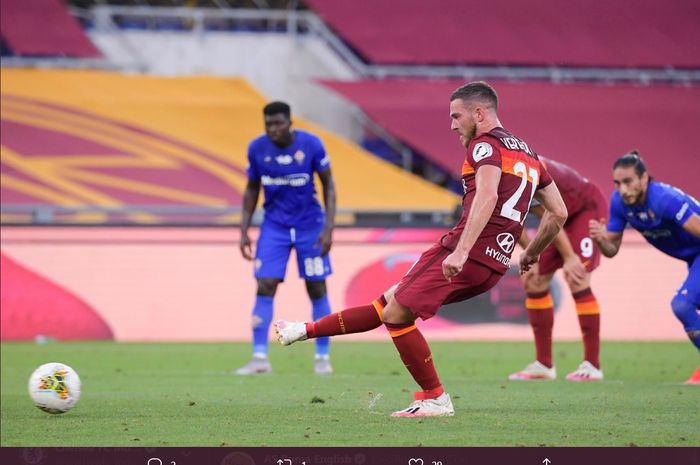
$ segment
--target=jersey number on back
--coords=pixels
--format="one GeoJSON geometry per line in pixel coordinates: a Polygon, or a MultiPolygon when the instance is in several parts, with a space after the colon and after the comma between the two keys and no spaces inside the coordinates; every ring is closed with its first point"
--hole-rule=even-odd
{"type": "Polygon", "coordinates": [[[521,181],[519,186],[515,193],[503,204],[501,211],[501,215],[514,221],[520,222],[522,224],[524,222],[526,215],[515,209],[515,207],[520,199],[524,191],[528,181],[528,177],[532,179],[532,186],[527,207],[528,209],[533,197],[538,183],[538,171],[532,167],[528,168],[523,162],[517,162],[513,167],[515,174],[521,178],[521,181]]]}

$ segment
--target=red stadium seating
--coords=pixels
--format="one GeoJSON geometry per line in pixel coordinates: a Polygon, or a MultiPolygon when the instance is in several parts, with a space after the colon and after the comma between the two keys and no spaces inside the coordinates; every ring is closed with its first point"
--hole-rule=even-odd
{"type": "Polygon", "coordinates": [[[367,61],[376,64],[470,64],[549,65],[591,67],[663,67],[696,68],[700,66],[700,55],[697,51],[700,40],[700,3],[696,0],[679,0],[663,3],[658,0],[626,0],[604,1],[576,0],[540,0],[536,1],[494,0],[483,2],[464,0],[378,0],[368,1],[346,0],[306,0],[308,4],[367,61]]]}
{"type": "MultiPolygon", "coordinates": [[[[691,87],[571,84],[493,82],[501,101],[499,113],[504,126],[529,142],[538,153],[565,162],[593,180],[609,195],[612,191],[610,172],[613,161],[620,155],[635,148],[640,150],[654,177],[677,186],[697,197],[700,192],[697,182],[698,172],[698,152],[695,135],[700,127],[700,87],[691,87]]],[[[455,135],[450,132],[449,97],[452,91],[462,85],[462,81],[413,80],[341,82],[323,82],[355,103],[371,118],[395,136],[451,173],[458,173],[463,159],[463,151],[455,135]]]]}
{"type": "Polygon", "coordinates": [[[3,37],[14,54],[29,56],[54,56],[84,58],[90,58],[101,57],[101,54],[86,36],[77,22],[69,13],[61,1],[57,0],[2,0],[1,28],[3,37]]]}

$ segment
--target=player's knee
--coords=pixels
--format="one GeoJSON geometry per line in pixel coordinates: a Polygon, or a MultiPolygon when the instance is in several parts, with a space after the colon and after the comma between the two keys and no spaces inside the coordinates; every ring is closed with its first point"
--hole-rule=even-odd
{"type": "Polygon", "coordinates": [[[407,324],[415,322],[416,317],[410,310],[404,307],[396,301],[393,297],[382,310],[382,320],[384,323],[395,324],[407,324]]]}
{"type": "Polygon", "coordinates": [[[687,328],[698,326],[698,322],[700,321],[700,317],[697,311],[697,305],[693,303],[686,297],[678,293],[672,300],[671,305],[674,314],[684,325],[687,328]]]}
{"type": "Polygon", "coordinates": [[[548,290],[549,286],[549,280],[542,276],[536,274],[528,273],[522,276],[523,286],[526,293],[535,293],[544,292],[548,290]]]}
{"type": "Polygon", "coordinates": [[[273,279],[259,279],[258,282],[257,295],[262,296],[267,296],[272,297],[275,295],[277,287],[279,283],[279,280],[273,279]]]}
{"type": "Polygon", "coordinates": [[[570,290],[575,293],[590,287],[590,278],[588,278],[588,275],[582,279],[577,277],[574,275],[565,273],[564,277],[570,290]]]}
{"type": "Polygon", "coordinates": [[[387,302],[388,302],[393,298],[395,291],[398,286],[398,282],[397,284],[395,284],[386,291],[385,291],[383,295],[387,302]]]}
{"type": "Polygon", "coordinates": [[[325,295],[327,291],[325,281],[306,281],[306,286],[307,292],[311,300],[315,300],[319,299],[325,295]]]}

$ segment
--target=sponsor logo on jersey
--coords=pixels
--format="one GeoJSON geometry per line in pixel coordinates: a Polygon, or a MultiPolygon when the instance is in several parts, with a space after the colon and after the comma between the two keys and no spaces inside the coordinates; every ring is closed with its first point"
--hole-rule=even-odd
{"type": "Polygon", "coordinates": [[[511,259],[505,254],[497,250],[487,246],[485,250],[485,255],[490,257],[508,267],[510,267],[511,259]]]}
{"type": "Polygon", "coordinates": [[[643,236],[650,239],[654,240],[664,238],[672,237],[672,232],[667,229],[656,229],[652,230],[644,230],[640,231],[643,236]]]}
{"type": "Polygon", "coordinates": [[[513,235],[509,233],[500,233],[496,238],[497,244],[505,253],[509,254],[513,251],[515,244],[515,240],[513,235]]]}
{"type": "Polygon", "coordinates": [[[481,142],[476,144],[473,150],[472,155],[475,163],[477,163],[485,158],[490,157],[493,153],[493,148],[489,143],[485,142],[481,142]]]}
{"type": "Polygon", "coordinates": [[[282,154],[284,155],[279,155],[275,157],[275,159],[279,165],[288,165],[292,163],[293,162],[293,158],[292,156],[287,154],[282,154]]]}
{"type": "Polygon", "coordinates": [[[675,216],[675,217],[677,221],[681,221],[681,220],[688,209],[689,207],[689,203],[687,202],[685,202],[675,216]]]}
{"type": "Polygon", "coordinates": [[[295,174],[291,174],[286,176],[278,177],[273,177],[265,175],[261,177],[261,181],[264,186],[280,186],[301,187],[305,186],[309,183],[311,178],[309,174],[303,173],[299,173],[295,174]]]}

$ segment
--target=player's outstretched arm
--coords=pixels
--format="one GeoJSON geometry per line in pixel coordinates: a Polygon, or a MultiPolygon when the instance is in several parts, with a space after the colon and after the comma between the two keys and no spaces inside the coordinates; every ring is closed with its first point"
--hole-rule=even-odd
{"type": "Polygon", "coordinates": [[[498,199],[498,187],[502,172],[500,167],[489,165],[484,165],[478,169],[475,179],[476,189],[463,232],[455,249],[442,263],[443,274],[448,280],[460,273],[468,257],[470,251],[486,225],[494,210],[498,199]]]}
{"type": "Polygon", "coordinates": [[[604,219],[598,220],[589,220],[589,233],[591,238],[593,239],[603,255],[610,258],[614,257],[618,252],[621,244],[623,233],[621,232],[614,232],[608,231],[604,219]]]}
{"type": "Polygon", "coordinates": [[[330,251],[332,244],[332,234],[334,226],[336,207],[336,193],[334,180],[330,168],[317,172],[322,183],[325,214],[325,223],[324,228],[319,239],[319,244],[322,248],[321,255],[325,255],[330,251]]]}
{"type": "Polygon", "coordinates": [[[555,183],[553,182],[536,192],[535,196],[545,210],[536,233],[520,257],[520,270],[521,274],[527,271],[539,260],[539,256],[542,252],[552,241],[562,228],[568,216],[568,212],[557,187],[555,183]]]}
{"type": "Polygon", "coordinates": [[[241,224],[240,250],[243,257],[247,260],[253,260],[251,241],[248,235],[248,230],[251,224],[252,217],[258,202],[261,184],[259,180],[253,180],[249,179],[246,186],[243,197],[241,224]]]}

